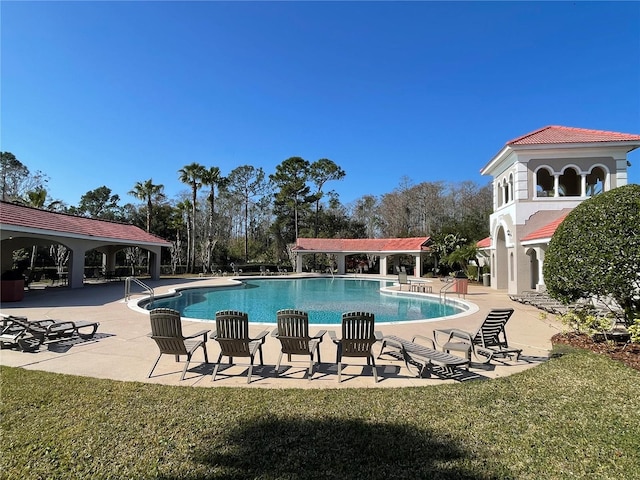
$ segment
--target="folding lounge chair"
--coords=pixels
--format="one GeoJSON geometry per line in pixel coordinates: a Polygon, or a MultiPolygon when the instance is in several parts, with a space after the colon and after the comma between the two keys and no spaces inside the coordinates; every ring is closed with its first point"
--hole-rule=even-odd
{"type": "Polygon", "coordinates": [[[326,331],[321,330],[313,336],[309,336],[309,321],[307,312],[290,309],[286,309],[277,311],[277,328],[272,332],[272,336],[278,339],[281,344],[281,350],[276,367],[276,371],[278,374],[283,354],[287,354],[290,363],[292,355],[305,355],[309,357],[308,378],[310,381],[313,373],[314,359],[314,354],[317,354],[317,363],[321,364],[320,353],[320,344],[326,331]]]}
{"type": "Polygon", "coordinates": [[[513,313],[514,309],[492,309],[476,332],[472,333],[457,329],[434,330],[433,334],[435,343],[448,353],[452,351],[460,351],[465,353],[468,360],[471,360],[472,355],[483,363],[489,363],[494,357],[511,357],[515,355],[517,361],[523,349],[511,348],[508,344],[505,329],[505,325],[513,313]],[[484,361],[479,357],[485,357],[484,361]]]}
{"type": "Polygon", "coordinates": [[[76,336],[86,339],[93,337],[100,323],[88,321],[58,321],[49,319],[36,321],[29,321],[24,317],[16,317],[8,316],[11,323],[6,332],[1,332],[5,335],[13,333],[8,330],[12,328],[14,334],[19,333],[20,329],[24,330],[19,335],[16,342],[22,350],[36,350],[45,342],[60,340],[66,338],[72,338],[76,336]]]}
{"type": "Polygon", "coordinates": [[[351,312],[342,314],[342,338],[338,340],[334,331],[328,332],[332,340],[337,346],[338,381],[341,382],[342,360],[343,357],[367,357],[367,364],[372,366],[374,381],[378,382],[375,360],[372,351],[372,347],[377,341],[382,339],[382,334],[378,332],[374,332],[374,314],[363,312],[351,312]]]}
{"type": "Polygon", "coordinates": [[[156,343],[160,352],[148,375],[149,379],[163,354],[174,355],[177,363],[181,354],[187,357],[180,380],[184,379],[188,366],[195,351],[200,347],[203,347],[205,363],[209,363],[206,348],[207,335],[210,330],[203,330],[188,336],[183,336],[180,313],[176,310],[165,308],[158,308],[150,311],[150,320],[152,331],[149,335],[156,343]]]}
{"type": "Polygon", "coordinates": [[[246,357],[250,359],[250,364],[246,381],[250,384],[255,354],[259,352],[260,360],[260,365],[263,365],[263,358],[262,347],[269,332],[266,330],[262,331],[257,337],[253,338],[249,337],[248,313],[228,310],[225,311],[220,311],[216,313],[216,331],[213,332],[210,337],[219,343],[221,351],[212,375],[212,381],[215,381],[222,357],[225,356],[229,357],[229,364],[233,365],[233,357],[246,357]]]}
{"type": "Polygon", "coordinates": [[[438,365],[449,371],[450,373],[454,373],[456,368],[463,367],[469,368],[469,360],[449,353],[436,350],[434,341],[421,335],[415,335],[411,341],[392,335],[382,337],[382,347],[378,359],[384,354],[388,354],[404,361],[408,371],[417,377],[422,377],[425,371],[432,368],[434,365],[438,365]],[[392,350],[385,352],[385,348],[389,348],[392,350]],[[418,339],[422,342],[418,344],[418,339]]]}

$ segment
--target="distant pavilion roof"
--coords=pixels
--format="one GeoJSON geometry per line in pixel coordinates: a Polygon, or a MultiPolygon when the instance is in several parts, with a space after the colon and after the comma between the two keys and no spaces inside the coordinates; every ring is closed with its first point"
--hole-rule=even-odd
{"type": "Polygon", "coordinates": [[[300,252],[303,251],[311,253],[317,252],[320,253],[417,253],[428,250],[429,237],[413,237],[409,238],[358,239],[336,239],[314,238],[298,238],[294,251],[300,252]]]}

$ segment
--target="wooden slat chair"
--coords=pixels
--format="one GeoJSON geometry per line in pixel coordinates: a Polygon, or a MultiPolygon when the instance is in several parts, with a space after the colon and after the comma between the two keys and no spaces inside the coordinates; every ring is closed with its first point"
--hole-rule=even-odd
{"type": "Polygon", "coordinates": [[[332,340],[337,346],[338,381],[341,383],[342,357],[363,357],[367,358],[367,364],[372,366],[374,381],[378,381],[375,361],[372,350],[372,347],[377,341],[382,339],[381,333],[374,331],[375,321],[374,314],[365,312],[350,312],[342,314],[342,338],[338,340],[334,331],[328,332],[332,340]]]}
{"type": "Polygon", "coordinates": [[[314,354],[317,354],[317,363],[321,364],[320,351],[320,344],[326,331],[322,329],[313,336],[309,336],[309,322],[308,313],[303,311],[292,309],[285,309],[277,311],[277,328],[272,332],[272,336],[278,339],[281,344],[281,351],[277,362],[276,369],[278,375],[283,354],[287,354],[289,363],[292,355],[305,355],[309,357],[308,378],[310,381],[313,373],[314,359],[314,354]]]}
{"type": "Polygon", "coordinates": [[[456,351],[464,352],[468,360],[471,360],[472,355],[484,363],[489,363],[494,357],[510,357],[515,355],[517,361],[523,349],[513,348],[509,346],[506,335],[505,326],[515,309],[492,309],[475,333],[471,333],[457,329],[433,330],[434,340],[445,352],[456,351]],[[484,361],[479,357],[485,357],[484,361]],[[446,340],[442,340],[443,336],[446,340]]]}
{"type": "Polygon", "coordinates": [[[183,336],[180,313],[175,310],[167,308],[158,308],[150,311],[150,320],[152,331],[149,335],[156,343],[160,352],[155,362],[148,375],[149,379],[163,354],[175,355],[176,362],[178,362],[181,354],[187,357],[180,380],[184,379],[189,364],[194,352],[201,346],[204,352],[205,363],[209,363],[206,347],[207,335],[210,330],[203,330],[188,336],[183,336]]]}
{"type": "Polygon", "coordinates": [[[214,339],[219,343],[221,351],[212,375],[212,381],[215,381],[222,357],[225,356],[229,357],[229,364],[233,366],[233,357],[246,357],[250,359],[250,363],[247,378],[247,383],[250,383],[254,362],[255,353],[259,353],[260,365],[263,365],[263,358],[262,347],[269,332],[266,330],[262,331],[257,337],[253,338],[249,337],[249,329],[248,314],[244,312],[229,310],[216,312],[216,331],[212,333],[210,338],[214,339]]]}

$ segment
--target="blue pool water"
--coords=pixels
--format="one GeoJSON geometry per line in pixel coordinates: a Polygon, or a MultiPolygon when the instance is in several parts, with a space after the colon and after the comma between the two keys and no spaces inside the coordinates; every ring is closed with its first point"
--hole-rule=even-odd
{"type": "Polygon", "coordinates": [[[380,287],[391,285],[393,282],[358,279],[332,278],[306,278],[304,279],[259,279],[243,281],[242,285],[226,287],[205,287],[181,290],[179,295],[157,299],[144,307],[148,309],[163,307],[177,309],[183,317],[214,320],[216,311],[225,310],[240,310],[248,313],[250,322],[261,323],[275,323],[277,310],[291,308],[308,311],[311,324],[340,324],[342,312],[363,311],[375,313],[376,323],[399,322],[435,318],[461,313],[464,309],[448,304],[442,304],[436,299],[418,298],[408,295],[389,295],[380,293],[380,287]]]}

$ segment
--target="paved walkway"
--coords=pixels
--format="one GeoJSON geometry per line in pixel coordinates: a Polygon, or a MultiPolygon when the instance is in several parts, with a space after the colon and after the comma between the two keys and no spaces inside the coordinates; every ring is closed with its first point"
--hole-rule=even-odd
{"type": "MultiPolygon", "coordinates": [[[[158,353],[155,343],[146,336],[150,330],[148,314],[132,309],[124,300],[123,281],[87,286],[81,289],[58,287],[26,292],[24,301],[1,304],[1,313],[25,316],[31,320],[48,319],[80,321],[88,320],[101,322],[95,339],[66,341],[44,345],[36,352],[30,353],[9,349],[0,349],[0,364],[28,369],[117,380],[171,385],[209,387],[225,386],[259,388],[381,388],[430,385],[502,377],[533,367],[546,360],[551,347],[550,338],[562,328],[553,318],[543,319],[538,309],[512,301],[506,293],[471,284],[466,299],[480,307],[477,312],[462,318],[431,322],[377,326],[377,330],[409,339],[418,333],[432,338],[433,329],[453,327],[475,331],[491,308],[514,308],[515,312],[506,327],[510,344],[524,350],[519,362],[493,362],[489,365],[473,365],[468,373],[462,372],[449,379],[434,375],[429,378],[414,378],[402,362],[386,356],[377,360],[379,383],[374,383],[371,370],[363,359],[345,359],[348,364],[343,371],[341,384],[337,383],[336,348],[327,335],[321,345],[322,365],[316,369],[311,382],[304,377],[308,362],[302,357],[294,357],[290,364],[283,358],[280,377],[274,374],[279,351],[279,341],[269,336],[263,346],[265,366],[255,366],[251,385],[246,384],[246,365],[237,365],[220,371],[214,383],[211,379],[213,364],[204,364],[201,350],[197,350],[184,381],[179,380],[183,365],[167,355],[161,359],[151,379],[146,377],[158,353]]],[[[180,286],[206,286],[226,283],[228,279],[221,278],[167,279],[147,282],[159,295],[180,286]]],[[[183,320],[184,334],[193,333],[213,325],[183,320]]],[[[210,363],[217,359],[219,349],[216,341],[208,340],[207,345],[210,363]]],[[[266,328],[272,330],[275,326],[253,325],[250,331],[255,334],[266,328]]],[[[373,348],[376,355],[380,350],[378,346],[373,348]]],[[[339,324],[335,329],[340,337],[339,324]]]]}

